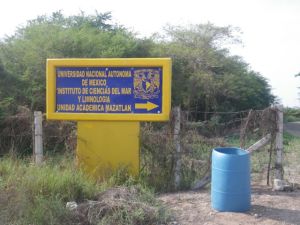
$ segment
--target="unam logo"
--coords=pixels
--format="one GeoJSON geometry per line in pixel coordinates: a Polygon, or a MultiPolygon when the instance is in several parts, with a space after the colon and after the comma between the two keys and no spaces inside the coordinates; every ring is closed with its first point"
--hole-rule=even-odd
{"type": "Polygon", "coordinates": [[[146,99],[152,99],[157,98],[159,97],[160,89],[160,74],[158,69],[142,69],[138,70],[134,70],[134,94],[135,98],[146,99]]]}

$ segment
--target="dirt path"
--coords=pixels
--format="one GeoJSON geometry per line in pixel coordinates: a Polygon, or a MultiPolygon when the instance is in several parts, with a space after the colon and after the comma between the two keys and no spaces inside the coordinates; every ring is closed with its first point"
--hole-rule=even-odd
{"type": "MultiPolygon", "coordinates": [[[[217,212],[211,208],[210,189],[205,190],[198,192],[185,192],[161,195],[160,198],[168,208],[170,208],[174,216],[174,221],[169,224],[176,225],[253,225],[257,224],[261,225],[291,225],[289,224],[300,225],[300,191],[299,189],[292,192],[275,192],[265,185],[253,185],[251,189],[252,190],[251,201],[251,210],[245,213],[241,213],[217,212]]],[[[292,183],[296,183],[300,184],[300,139],[296,139],[291,144],[285,145],[284,162],[285,179],[292,183]]],[[[297,131],[300,127],[300,123],[292,128],[297,131]]],[[[260,175],[265,179],[265,174],[260,175]]],[[[266,184],[263,180],[260,184],[266,184]]]]}
{"type": "Polygon", "coordinates": [[[240,225],[264,224],[262,225],[300,224],[300,191],[288,192],[275,192],[263,186],[252,186],[252,207],[250,211],[246,213],[235,213],[223,212],[221,213],[211,209],[210,200],[210,192],[207,190],[199,192],[190,192],[161,195],[160,199],[173,210],[176,222],[172,222],[171,224],[184,225],[240,225]]]}
{"type": "Polygon", "coordinates": [[[284,131],[285,131],[295,136],[296,136],[300,137],[300,122],[288,122],[290,123],[285,123],[284,126],[284,131]]]}

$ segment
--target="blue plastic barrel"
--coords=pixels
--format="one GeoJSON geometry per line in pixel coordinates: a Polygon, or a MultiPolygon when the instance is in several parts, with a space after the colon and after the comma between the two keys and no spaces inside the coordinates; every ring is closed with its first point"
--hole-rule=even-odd
{"type": "Polygon", "coordinates": [[[213,149],[212,156],[212,170],[211,193],[212,208],[218,211],[231,212],[242,212],[250,210],[251,200],[250,175],[250,157],[248,152],[244,150],[239,148],[228,147],[226,148],[217,148],[213,149]]]}

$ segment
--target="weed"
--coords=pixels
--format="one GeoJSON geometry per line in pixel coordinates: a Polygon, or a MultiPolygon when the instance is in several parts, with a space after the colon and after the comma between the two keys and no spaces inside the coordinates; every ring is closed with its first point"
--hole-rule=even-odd
{"type": "Polygon", "coordinates": [[[98,182],[87,176],[75,167],[72,158],[68,156],[64,158],[62,154],[61,159],[49,158],[42,166],[37,166],[33,164],[28,159],[20,160],[22,159],[2,158],[0,161],[0,224],[15,225],[58,225],[62,224],[66,225],[101,224],[154,224],[158,221],[163,221],[166,214],[157,203],[151,190],[139,183],[139,179],[134,178],[129,176],[125,168],[116,172],[116,173],[104,181],[98,182]],[[118,201],[104,201],[108,210],[103,216],[96,208],[94,212],[102,217],[96,217],[88,224],[81,216],[74,216],[73,212],[66,210],[65,206],[67,201],[75,201],[80,204],[86,204],[87,200],[96,200],[101,196],[105,195],[105,190],[116,185],[123,185],[124,197],[125,201],[118,201]]]}

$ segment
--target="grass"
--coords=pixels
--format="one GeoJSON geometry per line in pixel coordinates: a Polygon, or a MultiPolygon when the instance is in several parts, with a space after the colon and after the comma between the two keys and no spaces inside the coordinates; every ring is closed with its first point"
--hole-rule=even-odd
{"type": "Polygon", "coordinates": [[[150,224],[142,218],[148,219],[141,207],[129,210],[129,204],[125,204],[121,207],[114,208],[115,212],[102,217],[92,223],[88,223],[72,213],[65,206],[67,201],[75,201],[82,204],[89,200],[96,200],[98,195],[112,187],[118,185],[122,185],[126,188],[135,187],[138,191],[135,201],[142,205],[146,205],[153,208],[156,213],[151,217],[153,221],[161,224],[166,218],[163,208],[156,202],[153,192],[132,178],[128,177],[125,179],[119,171],[105,181],[97,182],[89,178],[74,166],[73,158],[69,156],[60,156],[60,158],[50,157],[42,166],[37,166],[28,159],[22,159],[2,158],[0,161],[0,224],[13,225],[54,225],[62,224],[66,225],[77,224],[137,224],[136,221],[141,222],[138,224],[150,224]],[[114,223],[109,223],[109,221],[114,221],[114,223]]]}
{"type": "MultiPolygon", "coordinates": [[[[162,151],[164,140],[147,146],[158,147],[157,158],[147,158],[147,162],[157,162],[153,166],[145,164],[147,169],[156,176],[151,176],[144,171],[139,179],[135,179],[130,176],[125,168],[118,170],[104,181],[96,181],[88,177],[75,167],[73,155],[56,155],[47,156],[46,162],[41,166],[37,166],[31,162],[31,159],[1,158],[0,163],[0,224],[13,225],[54,225],[62,224],[66,225],[101,224],[110,225],[165,224],[168,219],[168,212],[156,201],[154,193],[149,186],[158,190],[159,180],[164,186],[173,174],[167,173],[161,165],[165,165],[167,157],[163,157],[162,151]],[[76,214],[66,209],[66,202],[75,201],[80,204],[86,204],[86,200],[93,200],[100,201],[98,208],[87,207],[85,217],[95,215],[88,221],[84,220],[76,214]],[[98,198],[102,194],[107,195],[112,187],[119,187],[109,200],[98,198]],[[153,173],[152,168],[156,168],[153,173]]],[[[208,140],[189,134],[182,142],[183,147],[190,150],[193,154],[188,155],[182,166],[183,170],[183,188],[188,187],[209,163],[208,158],[212,148],[221,145],[223,141],[213,140],[208,140]],[[193,164],[191,159],[196,159],[199,164],[193,164]]],[[[300,139],[284,133],[285,163],[285,168],[297,167],[300,163],[294,159],[300,159],[300,139]]],[[[251,154],[252,170],[252,176],[264,174],[268,161],[268,147],[264,148],[251,154]]],[[[228,146],[238,146],[239,142],[238,138],[231,137],[223,142],[228,146]]],[[[294,170],[287,170],[289,177],[298,178],[294,170]]],[[[150,153],[144,152],[143,158],[150,157],[150,153]]],[[[247,147],[256,140],[248,140],[247,147]]],[[[159,185],[160,190],[168,187],[159,185]]],[[[173,151],[169,151],[167,156],[171,156],[173,151]]]]}
{"type": "Polygon", "coordinates": [[[283,157],[284,167],[284,178],[288,181],[292,183],[300,183],[300,177],[299,173],[300,169],[300,138],[290,135],[284,135],[284,153],[283,157]]]}
{"type": "Polygon", "coordinates": [[[39,167],[33,164],[28,160],[24,160],[7,158],[3,158],[0,162],[1,185],[0,210],[0,221],[4,224],[62,224],[62,220],[65,224],[69,224],[69,213],[65,208],[66,201],[82,201],[91,198],[98,192],[102,190],[102,187],[97,185],[91,180],[85,176],[80,171],[76,171],[74,167],[70,161],[65,160],[56,165],[51,164],[46,164],[39,167]]]}

